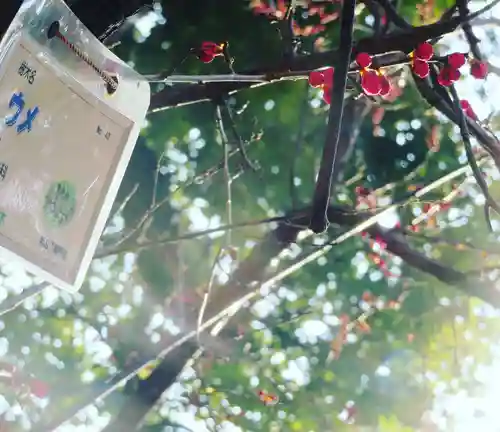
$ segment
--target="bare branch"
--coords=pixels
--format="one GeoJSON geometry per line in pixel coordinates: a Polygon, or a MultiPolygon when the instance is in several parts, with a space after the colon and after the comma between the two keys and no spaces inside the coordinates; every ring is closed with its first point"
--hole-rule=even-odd
{"type": "MultiPolygon", "coordinates": [[[[232,180],[229,165],[229,160],[228,156],[229,152],[229,141],[226,134],[222,117],[221,111],[220,104],[217,104],[216,109],[216,123],[220,136],[222,143],[224,166],[224,179],[226,187],[226,202],[227,224],[229,226],[231,226],[233,221],[232,214],[232,189],[231,191],[232,180]]],[[[230,247],[232,243],[231,229],[227,229],[226,234],[227,242],[226,246],[230,247]]]]}
{"type": "Polygon", "coordinates": [[[245,166],[253,171],[257,171],[258,167],[254,165],[248,156],[246,152],[244,143],[238,131],[232,112],[231,108],[228,103],[227,98],[225,98],[224,103],[231,130],[238,147],[238,149],[243,160],[245,166]]]}
{"type": "Polygon", "coordinates": [[[191,232],[175,237],[171,237],[163,239],[135,242],[131,245],[126,244],[106,249],[95,254],[93,259],[99,259],[108,256],[128,252],[137,252],[166,244],[170,244],[190,240],[217,233],[235,229],[266,224],[286,220],[286,217],[282,216],[275,217],[252,221],[237,223],[230,225],[222,225],[218,227],[205,230],[191,232]]]}
{"type": "Polygon", "coordinates": [[[459,126],[462,139],[465,147],[467,158],[471,167],[474,177],[484,196],[486,201],[485,210],[487,216],[486,218],[490,231],[494,231],[489,217],[488,209],[492,208],[496,213],[500,215],[500,206],[492,197],[488,190],[488,186],[477,164],[472,148],[470,140],[469,131],[467,126],[466,117],[464,112],[460,105],[460,100],[453,84],[450,89],[457,113],[459,117],[459,126]]]}
{"type": "Polygon", "coordinates": [[[0,317],[17,308],[22,305],[25,301],[39,295],[50,285],[46,282],[38,284],[34,285],[23,290],[21,294],[13,296],[12,298],[8,298],[1,303],[0,304],[0,317]]]}

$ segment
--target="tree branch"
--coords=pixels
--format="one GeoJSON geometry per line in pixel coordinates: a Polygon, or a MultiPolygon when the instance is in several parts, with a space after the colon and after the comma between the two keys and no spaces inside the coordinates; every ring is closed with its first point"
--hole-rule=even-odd
{"type": "Polygon", "coordinates": [[[351,59],[356,0],[346,0],[343,2],[340,31],[339,52],[335,66],[335,76],[333,88],[323,90],[331,92],[331,101],[328,120],[326,137],[323,149],[320,168],[314,192],[311,214],[310,229],[316,233],[322,233],[328,226],[328,220],[326,215],[330,200],[335,167],[343,118],[344,100],[347,82],[347,76],[351,59]]]}
{"type": "MultiPolygon", "coordinates": [[[[413,76],[417,88],[423,98],[433,107],[439,111],[449,119],[449,120],[458,125],[460,122],[459,113],[457,113],[450,102],[441,97],[432,86],[430,81],[413,76]]],[[[468,129],[493,159],[498,169],[500,169],[500,144],[498,140],[494,135],[489,133],[476,122],[467,117],[465,119],[468,129]]]]}
{"type": "MultiPolygon", "coordinates": [[[[364,37],[353,44],[353,55],[363,51],[373,55],[397,52],[409,53],[420,43],[432,38],[439,37],[452,32],[459,26],[459,19],[452,20],[415,28],[401,30],[379,37],[364,37]]],[[[239,91],[264,85],[269,83],[231,82],[227,83],[210,83],[168,87],[152,96],[150,108],[150,112],[157,112],[167,109],[210,100],[225,94],[233,94],[239,91]]],[[[323,52],[319,52],[307,55],[295,56],[288,65],[283,65],[281,59],[273,64],[267,65],[257,70],[241,72],[246,75],[267,74],[271,77],[280,75],[286,72],[295,71],[309,71],[337,63],[339,56],[339,50],[330,50],[323,52]]],[[[379,66],[384,66],[383,59],[377,59],[379,66]]]]}

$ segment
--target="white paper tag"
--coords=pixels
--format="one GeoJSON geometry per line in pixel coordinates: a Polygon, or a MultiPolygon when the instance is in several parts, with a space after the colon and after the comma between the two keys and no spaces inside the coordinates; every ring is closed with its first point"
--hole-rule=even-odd
{"type": "MultiPolygon", "coordinates": [[[[122,114],[70,76],[56,70],[57,64],[40,55],[40,45],[29,37],[21,34],[10,45],[6,54],[0,62],[0,252],[5,257],[18,259],[23,262],[27,270],[61,288],[73,291],[80,289],[137,138],[139,125],[130,118],[122,114]]],[[[117,102],[123,101],[123,96],[117,92],[117,102]]],[[[143,119],[148,105],[141,107],[143,119]]]]}

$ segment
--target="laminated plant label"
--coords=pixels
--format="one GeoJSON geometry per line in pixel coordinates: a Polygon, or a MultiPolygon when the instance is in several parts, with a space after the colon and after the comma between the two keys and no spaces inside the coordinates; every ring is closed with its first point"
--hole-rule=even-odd
{"type": "Polygon", "coordinates": [[[61,287],[72,287],[79,274],[98,218],[134,123],[98,99],[82,86],[67,83],[69,77],[56,73],[50,62],[37,55],[39,47],[27,38],[19,36],[0,63],[0,249],[10,258],[18,258],[34,273],[61,287]]]}

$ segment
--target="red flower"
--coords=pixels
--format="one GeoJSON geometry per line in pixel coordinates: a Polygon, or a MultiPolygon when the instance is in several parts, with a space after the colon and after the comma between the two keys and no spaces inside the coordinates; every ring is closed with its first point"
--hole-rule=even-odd
{"type": "Polygon", "coordinates": [[[443,86],[449,86],[459,79],[461,75],[458,69],[453,68],[447,65],[446,64],[441,70],[438,75],[438,83],[443,86]]]}
{"type": "Polygon", "coordinates": [[[329,87],[333,87],[334,68],[331,67],[323,70],[318,70],[310,72],[309,77],[309,83],[312,87],[316,87],[323,88],[324,86],[329,87]]]}
{"type": "Polygon", "coordinates": [[[427,62],[432,58],[434,54],[433,47],[430,43],[424,42],[417,46],[417,48],[410,54],[411,62],[412,67],[414,74],[423,79],[427,77],[430,72],[430,68],[427,62]]]}
{"type": "Polygon", "coordinates": [[[323,99],[327,104],[331,104],[331,90],[333,85],[334,73],[334,68],[330,67],[330,68],[310,72],[309,77],[309,83],[312,87],[319,88],[323,90],[323,99]]]}
{"type": "Polygon", "coordinates": [[[259,4],[252,8],[254,14],[258,15],[263,14],[261,15],[266,15],[274,17],[275,15],[276,10],[275,9],[270,7],[263,4],[259,4]]]}
{"type": "Polygon", "coordinates": [[[387,248],[387,244],[384,240],[377,238],[375,241],[376,244],[378,244],[381,250],[385,250],[387,248]]]}
{"type": "Polygon", "coordinates": [[[479,61],[474,59],[473,61],[472,59],[470,66],[471,70],[471,74],[477,79],[484,79],[486,76],[488,72],[488,67],[486,63],[479,61]]]}
{"type": "Polygon", "coordinates": [[[259,391],[258,394],[259,398],[266,406],[275,405],[279,402],[279,399],[277,395],[272,394],[268,393],[265,391],[259,391]]]}
{"type": "Polygon", "coordinates": [[[362,196],[366,196],[370,194],[370,190],[362,186],[357,186],[355,189],[356,196],[357,195],[362,196]]]}
{"type": "Polygon", "coordinates": [[[330,87],[332,87],[334,82],[334,69],[333,67],[329,67],[329,68],[323,70],[324,82],[325,86],[330,87]]]}
{"type": "Polygon", "coordinates": [[[202,62],[206,63],[210,63],[216,57],[223,54],[224,44],[218,44],[208,41],[204,41],[201,45],[198,51],[198,57],[202,62]]]}
{"type": "Polygon", "coordinates": [[[427,61],[431,59],[432,58],[434,54],[433,47],[430,43],[426,42],[424,42],[417,46],[418,47],[414,50],[414,54],[415,58],[423,61],[427,61]]]}
{"type": "Polygon", "coordinates": [[[35,379],[31,379],[29,383],[30,393],[39,398],[44,398],[48,396],[50,390],[49,386],[46,382],[39,380],[35,379]]]}
{"type": "Polygon", "coordinates": [[[381,94],[382,87],[381,78],[377,72],[372,70],[362,70],[361,73],[361,85],[365,93],[369,96],[373,96],[381,94]]]}
{"type": "Polygon", "coordinates": [[[254,4],[252,7],[254,14],[259,14],[268,16],[269,18],[278,19],[278,20],[284,18],[287,8],[283,0],[278,0],[275,7],[269,5],[261,1],[254,2],[254,4]]]}
{"type": "Polygon", "coordinates": [[[356,62],[359,66],[360,68],[364,69],[369,67],[372,63],[372,57],[368,54],[364,52],[360,52],[356,57],[356,62]]]}
{"type": "Polygon", "coordinates": [[[324,83],[324,76],[322,72],[320,71],[311,71],[309,75],[309,84],[313,87],[319,87],[323,85],[324,83]]]}
{"type": "Polygon", "coordinates": [[[467,100],[461,100],[460,103],[461,107],[467,116],[473,120],[477,120],[477,117],[470,104],[467,100]]]}
{"type": "Polygon", "coordinates": [[[374,298],[373,294],[372,293],[368,291],[364,291],[362,295],[362,300],[366,302],[369,302],[373,300],[374,298]]]}
{"type": "Polygon", "coordinates": [[[425,61],[419,59],[415,59],[412,64],[413,71],[417,76],[421,78],[425,78],[429,75],[430,71],[430,69],[429,64],[425,61]]]}
{"type": "Polygon", "coordinates": [[[464,54],[460,53],[453,53],[448,56],[447,62],[448,61],[449,66],[454,69],[458,69],[464,65],[466,61],[464,54]]]}

